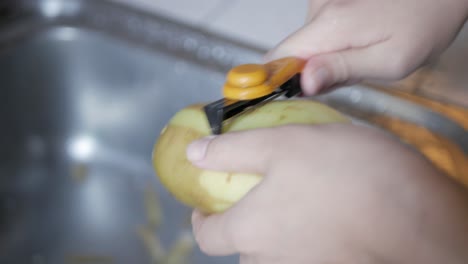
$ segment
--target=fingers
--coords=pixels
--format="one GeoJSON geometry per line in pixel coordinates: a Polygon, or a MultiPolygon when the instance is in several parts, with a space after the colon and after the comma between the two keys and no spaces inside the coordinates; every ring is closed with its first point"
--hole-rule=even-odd
{"type": "Polygon", "coordinates": [[[372,32],[367,32],[357,31],[355,29],[363,26],[358,24],[354,20],[348,21],[337,20],[320,17],[315,17],[312,22],[304,26],[290,35],[264,56],[267,61],[289,56],[293,56],[305,59],[321,54],[329,53],[344,50],[367,47],[380,42],[388,37],[383,33],[376,34],[372,32]],[[350,37],[350,32],[354,33],[350,37]]]}
{"type": "MultiPolygon", "coordinates": [[[[254,173],[265,175],[270,162],[274,157],[272,146],[277,146],[275,138],[281,133],[276,133],[279,129],[258,129],[244,132],[238,132],[225,134],[215,137],[207,137],[194,142],[187,148],[187,158],[200,167],[216,170],[237,172],[254,173]]],[[[239,230],[244,232],[246,228],[239,228],[246,219],[249,213],[245,211],[250,205],[243,204],[242,201],[221,214],[215,214],[208,216],[204,216],[198,211],[194,211],[192,218],[192,225],[196,240],[201,250],[207,254],[221,256],[237,253],[240,249],[236,247],[234,242],[239,240],[239,230]]],[[[252,195],[251,191],[247,196],[252,195]]]]}
{"type": "Polygon", "coordinates": [[[273,146],[278,146],[279,140],[275,140],[276,133],[269,129],[258,129],[245,132],[238,132],[225,134],[215,137],[208,137],[194,142],[187,148],[187,157],[191,162],[200,167],[208,169],[237,172],[250,173],[256,173],[263,174],[265,173],[272,158],[278,150],[273,151],[273,146]]]}
{"type": "Polygon", "coordinates": [[[387,40],[392,36],[392,31],[389,26],[386,16],[381,14],[381,4],[378,2],[361,2],[343,3],[343,1],[326,1],[318,0],[309,2],[309,22],[301,28],[289,36],[280,43],[266,55],[267,61],[289,56],[295,56],[306,59],[316,55],[351,49],[357,49],[369,47],[387,40]],[[369,21],[374,21],[370,25],[369,21]]]}
{"type": "MultiPolygon", "coordinates": [[[[400,44],[395,42],[382,41],[382,42],[359,48],[352,48],[323,53],[309,57],[307,57],[307,62],[301,74],[301,83],[303,91],[305,95],[314,95],[321,91],[333,87],[353,84],[362,80],[375,81],[392,81],[402,79],[414,69],[415,69],[417,60],[412,58],[419,54],[414,51],[412,57],[407,50],[403,47],[403,43],[400,44]],[[394,54],[388,54],[390,50],[394,54]]],[[[294,53],[300,57],[300,54],[308,54],[297,49],[294,53]]]]}
{"type": "Polygon", "coordinates": [[[192,225],[195,238],[202,252],[209,255],[216,256],[224,256],[238,253],[245,254],[259,251],[259,248],[265,247],[266,241],[270,240],[277,227],[271,220],[277,211],[276,209],[271,210],[270,206],[272,202],[272,187],[263,181],[251,191],[240,201],[223,213],[217,214],[213,214],[206,216],[195,210],[192,215],[192,225]]]}
{"type": "MultiPolygon", "coordinates": [[[[321,3],[316,5],[315,11],[312,15],[311,22],[300,29],[281,42],[278,46],[267,53],[265,57],[267,61],[289,56],[294,56],[307,60],[307,64],[303,70],[302,81],[303,90],[306,95],[314,95],[327,89],[356,83],[362,80],[373,81],[392,81],[401,79],[415,69],[419,57],[423,56],[424,50],[411,50],[406,42],[394,40],[384,20],[375,13],[370,13],[375,24],[369,25],[366,19],[358,18],[366,13],[357,5],[350,6],[353,16],[345,15],[351,12],[346,6],[335,6],[331,7],[321,3]]],[[[378,10],[379,4],[373,3],[371,10],[378,10]]]]}
{"type": "MultiPolygon", "coordinates": [[[[193,163],[202,167],[216,170],[257,173],[265,175],[271,167],[270,163],[275,160],[277,155],[284,153],[279,136],[289,133],[285,128],[278,127],[273,129],[259,129],[242,132],[227,133],[216,137],[209,137],[194,142],[187,148],[187,156],[193,163]]],[[[270,228],[266,223],[259,228],[256,224],[263,217],[262,208],[267,208],[267,204],[271,203],[271,197],[265,195],[265,191],[261,191],[264,181],[253,189],[240,201],[223,213],[205,216],[196,210],[192,216],[192,224],[196,240],[201,250],[207,254],[220,256],[241,252],[246,248],[253,249],[252,234],[271,233],[264,229],[270,228]],[[262,199],[258,197],[269,197],[262,199]]]]}
{"type": "Polygon", "coordinates": [[[303,70],[301,77],[301,82],[304,94],[309,95],[315,95],[321,90],[340,85],[350,85],[358,82],[364,79],[369,80],[378,80],[382,81],[402,79],[412,66],[410,61],[403,60],[401,56],[395,56],[392,60],[388,61],[387,47],[387,43],[383,43],[377,45],[361,49],[353,49],[323,54],[311,57],[307,62],[303,70]]]}
{"type": "Polygon", "coordinates": [[[228,228],[227,222],[229,217],[232,217],[230,211],[223,214],[218,214],[205,217],[199,211],[195,210],[192,215],[192,222],[193,230],[197,243],[202,251],[208,255],[217,256],[223,256],[237,253],[237,249],[233,243],[232,232],[228,228]]]}

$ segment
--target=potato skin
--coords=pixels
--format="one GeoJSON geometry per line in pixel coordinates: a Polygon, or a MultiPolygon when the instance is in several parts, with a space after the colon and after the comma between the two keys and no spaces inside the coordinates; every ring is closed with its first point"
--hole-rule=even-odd
{"type": "MultiPolygon", "coordinates": [[[[223,212],[244,196],[248,191],[261,181],[262,176],[258,175],[232,172],[218,172],[203,170],[192,165],[186,158],[186,148],[192,141],[209,135],[211,131],[203,110],[203,104],[188,106],[176,113],[161,133],[153,149],[153,166],[163,186],[179,201],[187,206],[198,209],[208,214],[223,212]]],[[[271,102],[252,111],[235,118],[224,127],[223,133],[292,124],[304,124],[308,125],[343,122],[351,122],[340,113],[325,105],[311,100],[279,100],[271,102]]]]}

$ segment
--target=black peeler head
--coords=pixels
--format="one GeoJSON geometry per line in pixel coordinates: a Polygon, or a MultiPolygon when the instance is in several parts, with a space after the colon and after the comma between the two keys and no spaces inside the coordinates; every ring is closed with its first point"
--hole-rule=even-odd
{"type": "Polygon", "coordinates": [[[270,94],[257,98],[249,100],[233,100],[224,98],[208,104],[204,108],[204,110],[213,134],[218,135],[222,133],[223,128],[223,124],[226,120],[244,113],[248,110],[258,107],[275,99],[281,96],[284,96],[288,98],[301,94],[300,78],[300,74],[296,74],[282,85],[276,90],[270,94]]]}

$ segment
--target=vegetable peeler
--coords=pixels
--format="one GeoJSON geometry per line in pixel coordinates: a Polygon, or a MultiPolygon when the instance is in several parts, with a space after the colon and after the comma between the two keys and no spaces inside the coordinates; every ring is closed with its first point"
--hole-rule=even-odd
{"type": "Polygon", "coordinates": [[[301,59],[293,57],[286,57],[269,62],[265,64],[244,64],[234,67],[228,72],[225,83],[223,87],[223,98],[208,104],[204,106],[204,110],[213,134],[218,135],[222,133],[223,123],[233,117],[239,115],[282,96],[290,98],[301,93],[300,78],[300,73],[305,65],[305,61],[301,59]]]}

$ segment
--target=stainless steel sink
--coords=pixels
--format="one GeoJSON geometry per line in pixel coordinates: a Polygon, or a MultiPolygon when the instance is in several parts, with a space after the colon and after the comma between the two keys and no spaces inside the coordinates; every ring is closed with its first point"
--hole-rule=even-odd
{"type": "MultiPolygon", "coordinates": [[[[217,99],[220,95],[220,86],[223,81],[223,70],[237,63],[229,49],[245,49],[231,44],[214,46],[209,35],[197,32],[159,17],[151,16],[103,1],[18,1],[2,6],[5,16],[1,24],[0,78],[2,85],[0,101],[0,118],[1,122],[0,153],[0,263],[63,263],[67,260],[84,256],[112,257],[114,263],[151,263],[148,251],[137,234],[137,228],[148,221],[144,204],[144,191],[149,184],[156,191],[163,207],[164,219],[156,234],[167,248],[181,235],[190,231],[189,221],[190,211],[172,199],[157,182],[151,164],[151,150],[159,132],[175,111],[191,103],[217,99]]],[[[235,258],[209,258],[195,250],[190,263],[235,263],[235,258]]],[[[245,52],[245,60],[251,60],[254,52],[245,52]]]]}
{"type": "MultiPolygon", "coordinates": [[[[190,104],[219,99],[225,72],[233,66],[241,63],[258,61],[264,51],[165,18],[161,15],[149,14],[103,0],[15,0],[0,3],[0,78],[1,82],[0,113],[0,263],[72,263],[86,260],[90,263],[153,263],[148,250],[136,231],[138,226],[147,224],[148,220],[144,197],[145,190],[155,190],[162,206],[163,223],[154,233],[167,249],[180,236],[190,232],[189,218],[191,211],[177,202],[158,184],[151,165],[151,150],[160,130],[176,111],[190,104]]],[[[383,111],[412,120],[449,136],[468,152],[465,130],[458,125],[428,110],[360,86],[355,86],[331,94],[319,99],[342,109],[346,113],[383,111]],[[379,104],[375,105],[375,98],[380,98],[379,104]]],[[[222,258],[207,257],[195,248],[188,263],[236,263],[237,256],[222,258]]]]}

